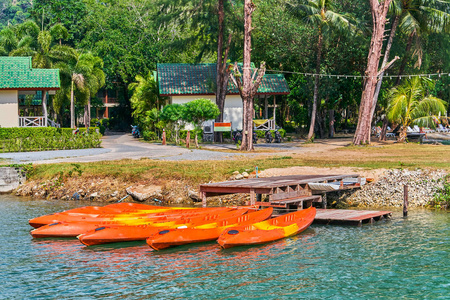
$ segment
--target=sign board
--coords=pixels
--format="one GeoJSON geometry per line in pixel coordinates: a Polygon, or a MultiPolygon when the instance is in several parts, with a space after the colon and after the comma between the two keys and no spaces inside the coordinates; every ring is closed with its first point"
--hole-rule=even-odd
{"type": "Polygon", "coordinates": [[[214,131],[217,132],[227,132],[231,131],[231,122],[229,123],[214,123],[214,131]]]}

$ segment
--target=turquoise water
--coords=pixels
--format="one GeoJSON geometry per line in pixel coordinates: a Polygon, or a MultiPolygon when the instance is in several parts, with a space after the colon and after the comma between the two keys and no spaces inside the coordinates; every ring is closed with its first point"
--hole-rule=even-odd
{"type": "Polygon", "coordinates": [[[152,251],[145,243],[126,243],[109,246],[86,247],[74,239],[31,239],[27,219],[44,214],[90,204],[78,202],[33,201],[10,196],[0,196],[0,299],[117,299],[121,298],[136,299],[353,299],[383,298],[388,299],[450,299],[450,214],[444,212],[412,211],[407,219],[403,219],[400,212],[394,214],[392,220],[359,227],[314,225],[298,236],[262,246],[220,250],[216,243],[208,243],[181,247],[159,252],[152,251]]]}

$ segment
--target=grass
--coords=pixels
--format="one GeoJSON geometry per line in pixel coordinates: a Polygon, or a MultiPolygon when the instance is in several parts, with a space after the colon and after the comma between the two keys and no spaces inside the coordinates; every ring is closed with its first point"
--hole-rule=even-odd
{"type": "MultiPolygon", "coordinates": [[[[145,181],[150,180],[157,181],[180,180],[194,185],[211,181],[221,181],[227,179],[234,170],[252,172],[257,165],[259,170],[297,166],[324,167],[356,167],[368,169],[391,168],[425,168],[444,169],[450,172],[450,158],[448,146],[408,144],[392,144],[374,147],[369,146],[363,147],[348,146],[326,151],[293,152],[288,156],[277,156],[269,155],[249,158],[241,157],[233,160],[211,161],[161,161],[148,159],[111,161],[79,164],[84,176],[101,177],[111,177],[118,178],[124,181],[145,181]]],[[[67,175],[75,166],[69,162],[60,164],[49,164],[35,165],[30,179],[46,179],[55,177],[62,172],[67,175]]]]}

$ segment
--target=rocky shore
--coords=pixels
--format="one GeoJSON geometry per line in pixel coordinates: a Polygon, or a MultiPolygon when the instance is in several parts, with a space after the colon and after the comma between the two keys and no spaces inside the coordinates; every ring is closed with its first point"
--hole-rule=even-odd
{"type": "Polygon", "coordinates": [[[408,184],[409,207],[424,207],[433,201],[433,197],[438,190],[443,188],[444,184],[447,179],[447,173],[442,170],[433,170],[419,169],[415,170],[399,169],[385,170],[383,175],[376,181],[366,185],[352,194],[344,201],[347,205],[363,207],[401,207],[403,204],[404,190],[404,186],[408,184]]]}
{"type": "MultiPolygon", "coordinates": [[[[30,196],[36,198],[59,199],[71,201],[84,200],[112,203],[120,201],[132,201],[155,204],[200,205],[202,200],[197,196],[198,187],[182,181],[128,182],[124,182],[115,178],[102,178],[75,176],[66,178],[56,178],[42,182],[29,181],[19,187],[14,193],[19,196],[30,196]]],[[[328,193],[328,202],[330,207],[401,207],[403,203],[404,184],[409,186],[409,207],[424,207],[429,204],[438,189],[442,189],[447,178],[447,172],[440,170],[433,170],[419,169],[415,170],[397,169],[386,170],[373,182],[367,184],[360,189],[346,192],[328,193]]],[[[250,198],[240,195],[228,195],[208,198],[209,205],[242,205],[250,198]]],[[[228,180],[238,180],[255,176],[252,174],[235,172],[228,180]]]]}

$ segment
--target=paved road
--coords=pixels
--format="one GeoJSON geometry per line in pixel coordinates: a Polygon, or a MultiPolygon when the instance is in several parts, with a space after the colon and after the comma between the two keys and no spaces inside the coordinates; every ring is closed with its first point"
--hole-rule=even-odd
{"type": "Polygon", "coordinates": [[[92,149],[64,150],[33,152],[7,153],[0,154],[0,158],[12,163],[47,163],[70,162],[90,162],[112,160],[149,158],[153,159],[170,160],[222,160],[244,155],[254,155],[252,154],[230,153],[223,152],[182,148],[174,146],[163,146],[159,144],[144,143],[132,138],[130,134],[112,135],[104,136],[102,142],[102,148],[92,149]]]}

